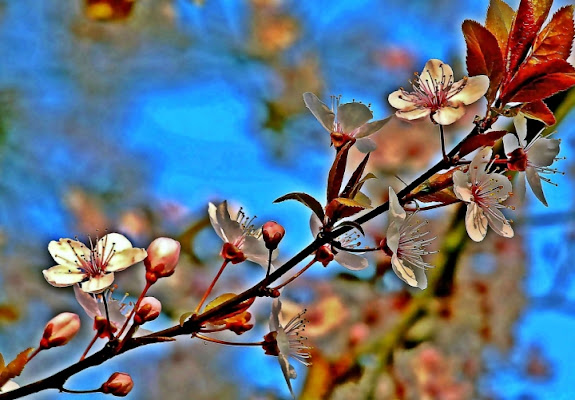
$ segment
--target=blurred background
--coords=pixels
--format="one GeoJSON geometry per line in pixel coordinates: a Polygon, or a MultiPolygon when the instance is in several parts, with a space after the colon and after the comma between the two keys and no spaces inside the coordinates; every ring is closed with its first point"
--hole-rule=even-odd
{"type": "MultiPolygon", "coordinates": [[[[91,322],[76,302],[71,288],[55,288],[46,283],[40,272],[54,264],[46,248],[49,240],[78,236],[79,240],[118,231],[126,235],[136,246],[145,247],[159,234],[179,239],[184,253],[175,275],[155,285],[149,294],[161,299],[165,313],[147,329],[159,329],[175,324],[182,313],[193,310],[218,268],[221,243],[207,221],[207,204],[227,199],[236,209],[242,206],[261,223],[273,218],[287,228],[279,260],[286,260],[310,241],[309,210],[294,202],[272,204],[273,200],[289,192],[304,191],[322,200],[325,196],[325,180],[334,155],[329,136],[305,108],[301,93],[311,90],[326,102],[332,94],[370,104],[376,120],[392,114],[386,95],[407,83],[429,58],[439,58],[453,66],[457,80],[465,74],[465,45],[460,27],[467,17],[483,22],[489,1],[417,0],[290,1],[286,0],[0,0],[0,351],[8,361],[25,348],[37,345],[46,322],[59,311],[74,311],[83,317],[82,334],[67,346],[41,353],[15,381],[22,385],[44,377],[78,360],[92,336],[91,322]]],[[[573,378],[575,315],[575,283],[570,261],[574,254],[573,156],[575,114],[569,111],[575,96],[573,90],[548,101],[563,110],[555,136],[563,140],[558,168],[565,172],[544,188],[550,207],[543,207],[528,190],[527,199],[513,198],[515,239],[505,240],[490,232],[482,244],[470,243],[461,225],[461,208],[456,205],[426,213],[439,254],[427,260],[454,283],[426,292],[424,305],[414,306],[413,291],[395,277],[384,255],[371,256],[369,269],[352,274],[333,262],[327,269],[316,265],[283,291],[285,317],[307,308],[309,346],[313,346],[313,364],[309,369],[297,364],[296,392],[304,399],[574,399],[573,378]]],[[[278,362],[258,348],[226,347],[182,337],[177,342],[143,347],[70,379],[66,387],[79,390],[99,387],[115,370],[131,373],[136,385],[128,399],[290,399],[278,362]]],[[[375,204],[384,200],[388,184],[399,189],[440,158],[438,133],[429,121],[408,124],[393,119],[376,137],[379,146],[367,167],[381,179],[365,184],[375,204]]],[[[243,264],[228,269],[213,294],[242,291],[264,276],[260,266],[243,264]]],[[[270,299],[262,299],[251,308],[255,328],[242,336],[220,335],[227,340],[259,341],[268,331],[270,299]]],[[[138,296],[144,284],[143,266],[137,265],[118,275],[115,297],[138,296]]],[[[447,131],[447,142],[454,144],[471,128],[474,115],[485,113],[481,101],[447,131]]],[[[368,244],[383,236],[388,222],[382,216],[368,225],[368,244]]],[[[73,398],[53,391],[29,396],[35,399],[73,398]]],[[[362,156],[355,152],[350,163],[358,163],[362,156]]],[[[570,2],[557,0],[553,10],[570,2]]]]}

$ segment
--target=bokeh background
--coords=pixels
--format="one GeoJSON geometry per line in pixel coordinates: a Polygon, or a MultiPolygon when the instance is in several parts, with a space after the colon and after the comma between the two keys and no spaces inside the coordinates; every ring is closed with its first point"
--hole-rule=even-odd
{"type": "MultiPolygon", "coordinates": [[[[119,231],[142,248],[160,234],[180,239],[184,253],[176,274],[155,286],[151,293],[162,301],[165,313],[148,328],[159,329],[175,324],[180,314],[193,310],[216,271],[221,243],[208,225],[206,204],[227,199],[235,207],[243,206],[262,223],[273,218],[287,227],[280,258],[285,260],[313,238],[308,229],[309,211],[297,203],[271,204],[275,198],[292,191],[304,191],[322,200],[333,152],[328,135],[305,108],[301,94],[311,90],[327,102],[330,93],[371,104],[376,120],[392,114],[386,96],[409,80],[429,58],[439,58],[453,66],[457,78],[465,75],[465,49],[460,27],[465,18],[483,21],[489,1],[415,0],[290,1],[286,0],[1,0],[0,11],[0,351],[8,361],[26,347],[37,345],[44,324],[59,311],[74,311],[83,316],[82,335],[65,347],[40,354],[16,381],[23,385],[77,361],[92,335],[91,324],[74,299],[72,289],[55,289],[45,282],[40,271],[53,265],[46,246],[53,239],[119,231]]],[[[440,254],[432,262],[455,270],[454,288],[437,296],[431,290],[413,317],[414,294],[389,271],[389,259],[373,255],[370,269],[352,274],[334,263],[326,269],[316,266],[283,291],[285,316],[307,307],[309,345],[313,346],[313,367],[296,366],[299,375],[294,384],[302,399],[402,398],[411,399],[574,399],[575,283],[570,261],[574,251],[573,158],[575,115],[569,111],[575,92],[559,94],[549,102],[564,111],[555,136],[563,139],[558,168],[566,173],[552,177],[559,187],[545,186],[549,207],[545,209],[529,192],[526,199],[513,198],[516,238],[506,241],[490,233],[483,244],[470,243],[457,221],[462,211],[455,206],[427,213],[440,254]]],[[[128,399],[286,399],[290,397],[277,361],[257,348],[225,347],[181,337],[176,343],[147,346],[82,373],[67,383],[69,389],[96,389],[114,371],[129,372],[137,385],[128,399]]],[[[407,124],[395,120],[377,135],[379,147],[370,159],[370,170],[382,179],[366,184],[375,203],[383,201],[388,184],[398,188],[438,160],[438,134],[429,121],[407,124]]],[[[241,265],[227,270],[215,293],[239,292],[263,277],[260,266],[241,265]]],[[[258,300],[253,307],[255,329],[240,337],[222,335],[228,340],[259,341],[267,331],[270,300],[258,300]]],[[[141,264],[118,275],[116,297],[137,296],[144,284],[141,264]]],[[[469,130],[475,113],[485,112],[480,102],[463,119],[448,129],[448,142],[453,143],[469,130]]],[[[368,236],[374,240],[385,233],[385,217],[368,225],[368,236]]],[[[35,399],[73,398],[53,391],[30,396],[35,399]]],[[[557,0],[554,9],[570,2],[557,0]]]]}

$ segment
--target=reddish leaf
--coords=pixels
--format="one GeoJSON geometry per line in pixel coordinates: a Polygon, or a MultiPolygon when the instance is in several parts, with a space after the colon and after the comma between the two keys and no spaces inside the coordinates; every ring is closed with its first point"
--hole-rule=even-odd
{"type": "Polygon", "coordinates": [[[346,167],[347,157],[350,149],[353,144],[353,141],[349,141],[342,147],[341,147],[336,155],[334,162],[330,170],[328,178],[327,193],[327,201],[328,203],[335,198],[338,197],[346,167]]]}
{"type": "Polygon", "coordinates": [[[505,50],[507,44],[509,33],[515,13],[513,9],[508,4],[501,0],[491,0],[488,8],[485,26],[496,38],[500,49],[505,50]]]}
{"type": "Polygon", "coordinates": [[[533,46],[533,50],[528,63],[538,63],[554,59],[561,59],[566,60],[570,54],[574,35],[573,6],[566,6],[557,11],[549,23],[538,36],[533,46]]]}
{"type": "Polygon", "coordinates": [[[28,361],[28,357],[33,348],[28,348],[18,354],[14,360],[13,360],[0,371],[0,387],[13,378],[20,375],[28,361]]]}
{"type": "Polygon", "coordinates": [[[280,197],[273,202],[278,203],[288,200],[295,200],[300,202],[312,210],[317,217],[322,221],[324,220],[324,213],[322,205],[314,198],[310,195],[306,193],[302,192],[293,192],[280,197]]]}
{"type": "Polygon", "coordinates": [[[503,59],[497,40],[493,34],[477,22],[470,20],[465,20],[462,26],[463,32],[467,46],[467,55],[466,59],[469,76],[486,75],[490,78],[490,86],[487,92],[486,97],[490,103],[494,100],[497,90],[502,79],[504,70],[503,59]]]}
{"type": "Polygon", "coordinates": [[[560,59],[556,59],[536,64],[528,64],[522,67],[506,88],[501,95],[502,103],[505,104],[509,102],[525,102],[527,103],[546,98],[554,94],[567,89],[575,85],[575,68],[565,61],[560,59]]]}
{"type": "Polygon", "coordinates": [[[521,0],[520,4],[512,24],[505,52],[506,54],[506,78],[504,84],[514,75],[518,67],[524,59],[537,35],[539,28],[536,23],[533,7],[530,0],[521,0]]]}
{"type": "Polygon", "coordinates": [[[353,215],[367,208],[360,203],[356,201],[351,199],[341,198],[334,198],[326,207],[326,214],[331,221],[335,222],[342,218],[345,218],[353,215]]]}
{"type": "Polygon", "coordinates": [[[521,108],[521,112],[531,119],[535,119],[545,123],[546,126],[554,125],[556,121],[553,113],[547,106],[543,101],[539,100],[527,104],[521,108]]]}
{"type": "Polygon", "coordinates": [[[535,22],[538,30],[540,29],[547,17],[552,6],[553,0],[529,0],[532,6],[535,22]]]}
{"type": "Polygon", "coordinates": [[[341,194],[341,197],[348,198],[353,198],[357,192],[356,190],[354,194],[354,189],[360,180],[371,153],[367,153],[362,161],[358,166],[352,175],[345,187],[345,188],[341,194]]]}
{"type": "Polygon", "coordinates": [[[493,146],[494,143],[505,135],[508,131],[502,130],[498,131],[490,131],[486,133],[482,134],[475,135],[467,138],[462,144],[458,154],[461,158],[462,157],[481,147],[486,146],[493,146]]]}
{"type": "Polygon", "coordinates": [[[450,188],[453,184],[453,172],[459,169],[457,167],[442,174],[436,174],[417,187],[414,191],[412,195],[409,195],[407,200],[410,201],[415,199],[422,202],[438,202],[446,204],[452,203],[455,201],[459,201],[450,188]]]}

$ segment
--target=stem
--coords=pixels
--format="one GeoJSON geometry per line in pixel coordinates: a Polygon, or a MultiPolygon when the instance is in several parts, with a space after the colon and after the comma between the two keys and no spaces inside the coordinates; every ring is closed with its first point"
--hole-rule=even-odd
{"type": "Polygon", "coordinates": [[[151,286],[153,284],[146,280],[146,284],[136,303],[130,312],[125,322],[117,336],[119,338],[120,338],[127,326],[132,317],[136,311],[145,295],[151,286]]]}
{"type": "Polygon", "coordinates": [[[36,348],[36,350],[29,356],[27,361],[25,362],[28,363],[42,350],[43,350],[43,349],[39,347],[40,348],[36,348]]]}
{"type": "Polygon", "coordinates": [[[266,275],[266,280],[269,277],[271,266],[273,250],[271,249],[269,249],[268,263],[266,275]]]}
{"type": "Polygon", "coordinates": [[[63,393],[78,394],[97,393],[101,392],[101,390],[100,388],[89,390],[75,390],[67,389],[63,387],[62,387],[58,389],[63,393]]]}
{"type": "Polygon", "coordinates": [[[92,339],[82,355],[80,359],[81,362],[86,356],[89,351],[94,344],[98,337],[98,333],[97,331],[95,335],[92,339]]]}
{"type": "Polygon", "coordinates": [[[443,158],[443,161],[448,162],[449,162],[449,159],[446,153],[445,147],[445,143],[444,134],[443,125],[439,124],[440,134],[441,146],[443,158]]]}
{"type": "MultiPolygon", "coordinates": [[[[109,316],[109,311],[106,297],[106,293],[102,295],[102,298],[105,310],[106,318],[108,322],[108,326],[111,327],[111,324],[109,316]]],[[[112,331],[111,332],[111,328],[109,333],[110,335],[110,339],[112,340],[114,339],[114,335],[112,331]]],[[[93,344],[94,340],[93,340],[91,344],[93,344]]],[[[85,351],[88,351],[89,347],[88,349],[85,351]]],[[[121,331],[120,334],[122,333],[121,331]]]]}
{"type": "Polygon", "coordinates": [[[304,267],[297,273],[286,281],[272,289],[273,290],[278,290],[295,280],[297,278],[313,265],[317,260],[314,258],[304,267]]]}
{"type": "Polygon", "coordinates": [[[214,278],[212,282],[204,294],[197,307],[196,308],[195,313],[198,314],[205,301],[211,292],[213,288],[229,262],[226,258],[224,260],[218,272],[214,278]]]}
{"type": "Polygon", "coordinates": [[[263,342],[230,342],[217,339],[206,336],[199,334],[195,334],[194,336],[202,340],[219,344],[233,346],[261,346],[265,343],[263,342]]]}

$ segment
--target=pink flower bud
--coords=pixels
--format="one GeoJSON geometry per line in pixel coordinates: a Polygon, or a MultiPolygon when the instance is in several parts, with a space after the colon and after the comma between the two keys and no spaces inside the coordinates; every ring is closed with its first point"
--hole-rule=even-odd
{"type": "Polygon", "coordinates": [[[334,256],[330,246],[326,245],[322,245],[316,252],[316,253],[315,257],[318,262],[322,263],[324,267],[328,267],[327,266],[334,258],[334,256]]]}
{"type": "Polygon", "coordinates": [[[161,237],[154,240],[149,246],[147,250],[147,257],[144,261],[146,268],[146,279],[153,283],[158,279],[162,277],[166,277],[172,275],[178,262],[181,247],[179,242],[170,238],[161,237]]]}
{"type": "Polygon", "coordinates": [[[45,349],[65,345],[76,335],[80,327],[80,320],[79,316],[73,313],[66,312],[58,315],[48,322],[44,330],[43,336],[40,342],[40,348],[45,349]]]}
{"type": "Polygon", "coordinates": [[[100,388],[103,393],[107,394],[111,394],[115,396],[122,397],[126,396],[132,389],[134,385],[132,378],[128,374],[119,372],[114,372],[110,377],[100,388]]]}
{"type": "Polygon", "coordinates": [[[159,316],[162,307],[160,301],[153,297],[145,297],[141,302],[135,314],[134,318],[134,322],[139,325],[143,324],[144,322],[151,321],[155,319],[159,316]]]}
{"type": "Polygon", "coordinates": [[[263,225],[262,229],[263,239],[267,249],[272,250],[276,249],[279,243],[285,235],[285,230],[283,226],[274,221],[268,221],[263,225]]]}

